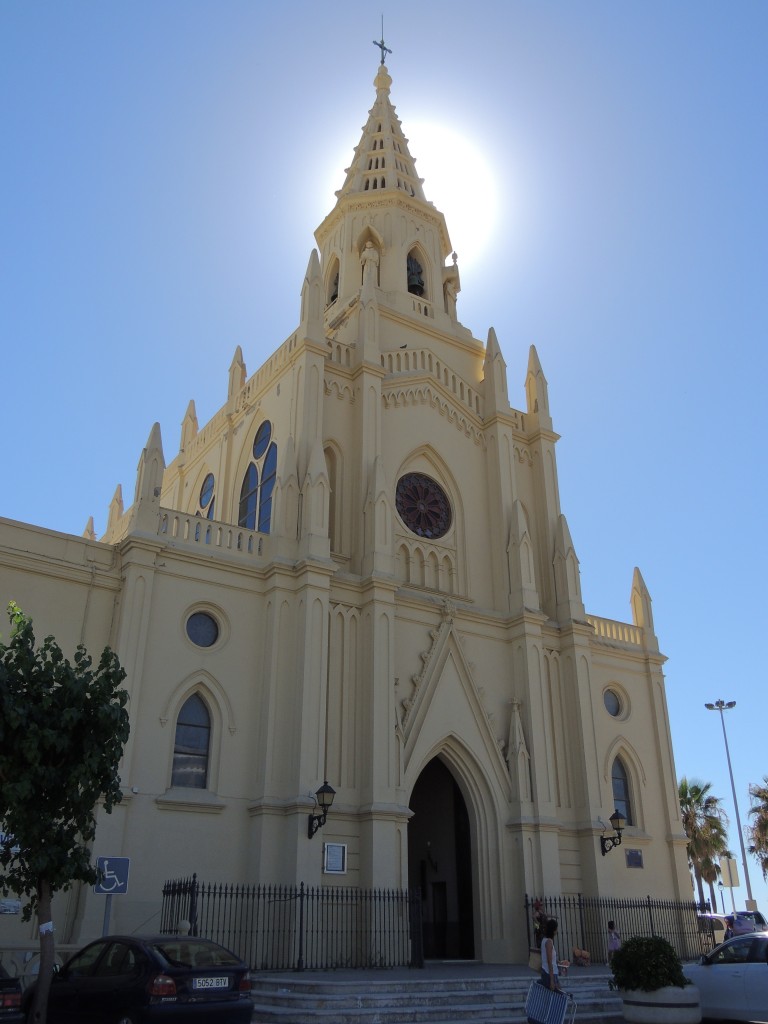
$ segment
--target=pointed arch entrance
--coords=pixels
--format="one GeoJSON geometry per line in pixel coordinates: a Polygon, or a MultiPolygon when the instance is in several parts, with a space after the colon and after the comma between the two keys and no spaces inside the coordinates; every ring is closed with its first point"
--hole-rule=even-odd
{"type": "Polygon", "coordinates": [[[409,805],[414,814],[408,825],[408,861],[410,885],[421,887],[424,953],[426,959],[474,959],[474,923],[471,834],[467,805],[452,773],[440,757],[434,757],[423,769],[413,789],[409,805]]]}

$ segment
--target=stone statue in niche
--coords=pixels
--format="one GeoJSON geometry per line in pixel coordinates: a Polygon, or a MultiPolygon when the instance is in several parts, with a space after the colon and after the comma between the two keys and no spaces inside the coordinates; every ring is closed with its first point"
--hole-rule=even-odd
{"type": "Polygon", "coordinates": [[[456,316],[456,310],[457,294],[455,282],[449,278],[444,285],[445,308],[450,317],[455,320],[456,316]]]}
{"type": "Polygon", "coordinates": [[[362,273],[363,284],[370,280],[373,285],[378,284],[378,277],[379,255],[378,251],[369,239],[366,243],[363,251],[361,255],[362,273]]]}

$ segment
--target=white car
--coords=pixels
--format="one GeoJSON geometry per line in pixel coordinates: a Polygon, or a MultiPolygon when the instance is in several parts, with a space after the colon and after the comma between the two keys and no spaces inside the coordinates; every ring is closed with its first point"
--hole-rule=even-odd
{"type": "Polygon", "coordinates": [[[726,941],[701,958],[697,964],[684,965],[684,975],[700,990],[702,1017],[707,1018],[768,1023],[768,930],[737,936],[726,941]]]}

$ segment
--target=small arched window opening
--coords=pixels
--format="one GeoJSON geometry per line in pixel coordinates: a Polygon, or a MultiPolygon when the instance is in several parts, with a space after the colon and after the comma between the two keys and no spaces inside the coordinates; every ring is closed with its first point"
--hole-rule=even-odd
{"type": "Polygon", "coordinates": [[[374,177],[373,184],[373,189],[377,189],[378,187],[378,180],[375,178],[374,177]]]}
{"type": "Polygon", "coordinates": [[[422,265],[416,255],[414,250],[407,256],[407,280],[408,292],[420,296],[424,296],[425,292],[424,273],[422,265]]]}
{"type": "Polygon", "coordinates": [[[178,787],[206,789],[208,777],[211,724],[209,712],[202,698],[197,694],[192,694],[182,707],[177,720],[175,736],[173,764],[171,786],[178,787]]]}
{"type": "Polygon", "coordinates": [[[339,289],[339,282],[340,268],[338,260],[334,258],[328,279],[329,284],[328,288],[326,305],[329,305],[338,299],[339,289]]]}
{"type": "Polygon", "coordinates": [[[634,821],[631,804],[628,774],[621,760],[617,757],[613,762],[612,773],[612,786],[614,807],[626,820],[627,825],[632,825],[634,821]]]}

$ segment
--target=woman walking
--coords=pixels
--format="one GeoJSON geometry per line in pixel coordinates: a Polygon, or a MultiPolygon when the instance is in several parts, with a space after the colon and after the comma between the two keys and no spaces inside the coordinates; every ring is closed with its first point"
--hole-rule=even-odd
{"type": "Polygon", "coordinates": [[[556,919],[549,919],[546,923],[541,948],[541,973],[540,980],[541,984],[553,991],[562,991],[559,982],[559,967],[556,948],[554,942],[558,926],[556,919]]]}

